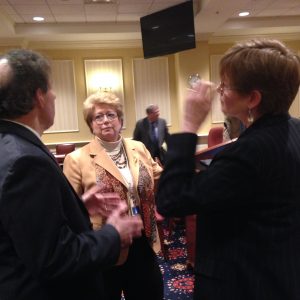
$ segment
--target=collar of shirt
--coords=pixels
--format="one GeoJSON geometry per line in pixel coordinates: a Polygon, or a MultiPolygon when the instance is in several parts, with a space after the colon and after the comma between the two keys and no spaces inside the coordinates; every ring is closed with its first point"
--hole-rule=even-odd
{"type": "Polygon", "coordinates": [[[24,127],[31,131],[33,133],[41,140],[41,138],[37,131],[36,131],[32,128],[27,125],[26,125],[23,123],[22,123],[15,121],[7,119],[2,119],[9,122],[15,123],[24,127]]]}

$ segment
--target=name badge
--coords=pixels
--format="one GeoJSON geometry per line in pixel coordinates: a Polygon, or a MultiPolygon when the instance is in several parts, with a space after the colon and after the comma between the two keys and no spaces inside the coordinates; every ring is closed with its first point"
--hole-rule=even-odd
{"type": "Polygon", "coordinates": [[[133,206],[131,209],[132,216],[139,215],[140,214],[140,210],[138,206],[133,206]]]}

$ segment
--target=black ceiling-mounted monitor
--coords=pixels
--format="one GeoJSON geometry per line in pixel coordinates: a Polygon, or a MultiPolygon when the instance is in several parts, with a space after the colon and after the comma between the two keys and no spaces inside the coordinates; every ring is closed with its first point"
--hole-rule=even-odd
{"type": "Polygon", "coordinates": [[[194,23],[193,2],[194,1],[190,0],[140,18],[143,47],[144,54],[144,58],[148,58],[170,54],[185,50],[194,48],[196,47],[194,23]]]}

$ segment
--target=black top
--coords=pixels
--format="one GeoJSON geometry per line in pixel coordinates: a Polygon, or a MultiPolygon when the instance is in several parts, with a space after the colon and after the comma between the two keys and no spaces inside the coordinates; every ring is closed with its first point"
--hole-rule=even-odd
{"type": "Polygon", "coordinates": [[[157,207],[160,214],[167,216],[180,216],[197,213],[197,244],[195,268],[196,275],[200,277],[195,299],[234,300],[266,300],[299,299],[300,291],[300,166],[300,121],[285,115],[262,117],[242,133],[237,141],[228,145],[225,149],[216,155],[208,169],[197,174],[194,170],[194,158],[197,136],[189,133],[172,135],[169,140],[165,167],[159,183],[157,198],[157,207]]]}

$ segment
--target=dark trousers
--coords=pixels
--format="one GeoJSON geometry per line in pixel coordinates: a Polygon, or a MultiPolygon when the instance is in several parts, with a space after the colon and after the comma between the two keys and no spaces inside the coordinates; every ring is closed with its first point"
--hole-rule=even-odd
{"type": "Polygon", "coordinates": [[[161,164],[164,165],[165,155],[165,150],[161,147],[159,147],[158,145],[154,147],[152,153],[153,153],[152,156],[154,160],[157,157],[160,161],[161,164]]]}
{"type": "Polygon", "coordinates": [[[161,272],[157,260],[156,256],[153,250],[150,246],[145,236],[140,237],[142,238],[135,239],[133,243],[130,247],[127,261],[124,264],[105,271],[104,276],[104,280],[105,288],[107,292],[109,300],[121,300],[121,292],[123,291],[126,300],[163,300],[163,281],[161,272]]]}

